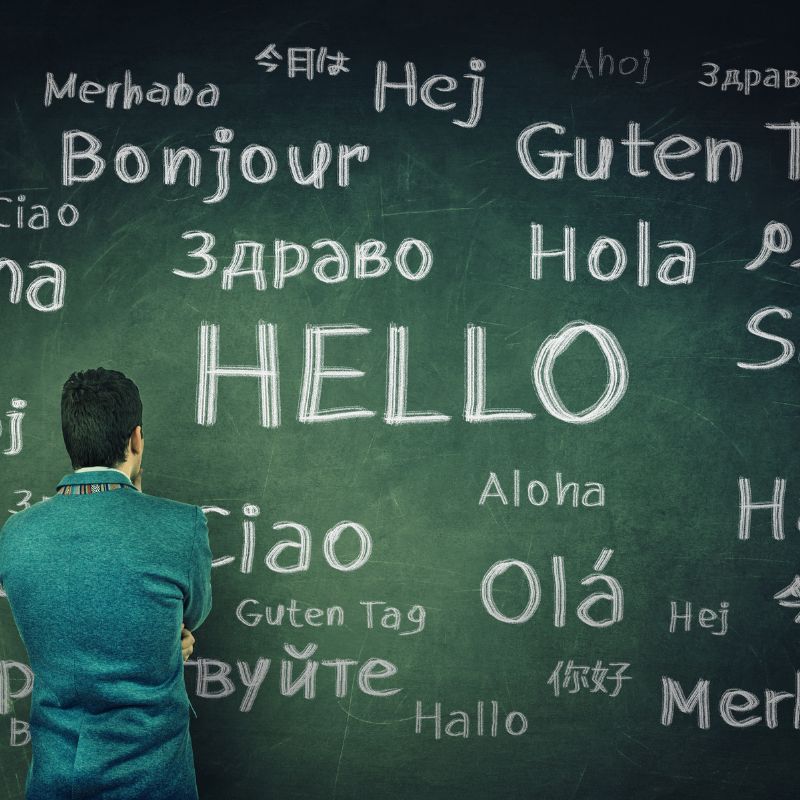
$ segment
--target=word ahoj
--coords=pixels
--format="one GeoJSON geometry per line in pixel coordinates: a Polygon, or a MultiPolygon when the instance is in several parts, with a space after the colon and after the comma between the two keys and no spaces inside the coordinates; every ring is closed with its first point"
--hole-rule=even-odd
{"type": "MultiPolygon", "coordinates": [[[[344,572],[354,571],[364,566],[370,557],[372,549],[372,539],[368,529],[356,522],[346,520],[338,523],[326,532],[323,542],[323,555],[326,562],[331,568],[344,572]],[[346,531],[351,531],[356,535],[359,546],[358,555],[349,562],[343,562],[337,556],[336,547],[339,540],[346,531]]],[[[278,521],[271,526],[275,531],[294,530],[298,539],[282,539],[272,546],[264,558],[265,566],[273,572],[287,574],[307,571],[310,567],[312,540],[310,530],[300,523],[289,521],[278,521]],[[293,551],[295,555],[294,563],[277,563],[280,556],[293,551]]],[[[245,518],[243,522],[243,542],[239,570],[246,575],[252,572],[255,554],[256,534],[255,520],[260,514],[260,507],[254,504],[246,504],[241,508],[245,518]]],[[[236,556],[224,555],[212,559],[212,567],[220,567],[236,561],[236,556]]],[[[204,513],[228,516],[232,513],[227,509],[216,506],[202,506],[204,513]]]]}
{"type": "MultiPolygon", "coordinates": [[[[62,186],[70,186],[80,183],[97,181],[106,170],[107,160],[99,154],[103,147],[102,141],[92,134],[81,130],[70,130],[62,133],[62,186]],[[83,172],[79,174],[76,168],[83,161],[83,172]]],[[[332,160],[333,147],[327,142],[317,141],[312,151],[310,168],[306,171],[302,165],[300,148],[291,144],[287,151],[288,166],[292,178],[297,184],[322,189],[325,183],[325,176],[332,160]]],[[[161,154],[162,182],[164,186],[175,186],[182,166],[185,162],[185,182],[193,188],[201,184],[203,160],[198,150],[184,146],[176,148],[164,147],[161,154]]],[[[247,183],[262,185],[271,182],[278,172],[278,161],[272,149],[261,144],[248,144],[241,152],[238,159],[239,173],[247,183]]],[[[229,194],[231,173],[231,150],[227,147],[234,139],[234,130],[224,127],[217,127],[212,135],[217,146],[208,148],[215,159],[215,191],[201,200],[209,204],[220,202],[229,194]]],[[[139,184],[147,179],[151,170],[151,159],[142,147],[128,143],[117,147],[113,155],[113,169],[117,178],[125,184],[139,184]]],[[[337,181],[340,188],[350,185],[350,162],[354,159],[359,163],[367,162],[370,147],[360,144],[351,145],[339,144],[337,150],[337,181]]]]}
{"type": "MultiPolygon", "coordinates": [[[[613,55],[605,52],[604,47],[600,46],[597,57],[597,78],[614,75],[615,69],[615,59],[613,55]]],[[[632,75],[639,69],[640,63],[639,58],[635,56],[624,56],[616,60],[616,68],[618,75],[625,77],[632,75]]],[[[587,53],[587,48],[582,48],[579,58],[572,73],[571,80],[575,80],[580,70],[585,70],[585,74],[591,79],[595,78],[587,53]]],[[[647,80],[647,72],[650,60],[650,52],[646,47],[643,51],[642,68],[642,79],[634,82],[642,86],[647,80]]]]}
{"type": "MultiPolygon", "coordinates": [[[[557,506],[565,505],[565,501],[575,509],[580,505],[586,507],[605,506],[605,489],[603,483],[589,482],[582,484],[575,482],[562,483],[562,472],[557,472],[555,498],[557,506]]],[[[538,507],[546,504],[550,499],[550,491],[545,483],[537,479],[529,481],[525,490],[521,493],[520,470],[514,468],[511,489],[511,504],[515,507],[520,507],[523,493],[531,505],[538,507]]],[[[509,499],[501,484],[498,474],[491,471],[480,497],[478,504],[483,505],[492,498],[498,499],[502,505],[509,505],[509,499]]]]}
{"type": "MultiPolygon", "coordinates": [[[[626,357],[617,339],[606,328],[580,320],[571,322],[555,334],[546,338],[537,351],[531,371],[531,380],[541,404],[553,417],[572,424],[586,424],[602,418],[613,410],[625,394],[628,383],[628,369],[626,357]],[[606,363],[606,385],[596,402],[580,412],[573,412],[564,405],[555,386],[553,374],[556,361],[568,349],[575,339],[583,333],[590,335],[596,342],[606,363]]],[[[259,321],[257,329],[258,366],[221,366],[219,362],[219,325],[203,321],[199,327],[198,347],[197,424],[209,426],[216,422],[219,378],[258,378],[261,426],[275,429],[281,425],[277,332],[276,324],[259,321]]],[[[356,405],[322,409],[321,398],[324,380],[363,378],[363,371],[347,367],[325,365],[325,348],[327,340],[370,334],[370,329],[348,323],[340,325],[307,325],[305,331],[304,365],[297,416],[299,423],[314,423],[376,416],[375,411],[356,405]]],[[[465,369],[464,420],[469,423],[532,420],[536,414],[515,408],[487,409],[485,328],[469,324],[465,331],[465,369]]],[[[436,411],[409,411],[407,398],[408,372],[408,328],[390,322],[388,334],[385,423],[391,425],[447,423],[452,417],[436,411]]]]}
{"type": "MultiPolygon", "coordinates": [[[[11,410],[6,412],[6,416],[9,420],[9,445],[2,451],[4,455],[16,455],[20,453],[23,447],[22,426],[22,421],[25,415],[24,409],[27,407],[27,401],[20,398],[11,398],[11,410]]],[[[0,437],[3,433],[3,426],[0,420],[0,437]]]]}

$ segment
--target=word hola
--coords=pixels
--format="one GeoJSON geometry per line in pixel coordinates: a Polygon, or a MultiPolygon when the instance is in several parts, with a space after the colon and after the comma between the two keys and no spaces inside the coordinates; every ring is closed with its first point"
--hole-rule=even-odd
{"type": "MultiPolygon", "coordinates": [[[[29,306],[37,311],[46,312],[56,311],[63,306],[66,280],[66,270],[60,265],[54,262],[43,260],[31,261],[27,266],[30,270],[50,270],[51,274],[40,275],[30,282],[25,292],[25,298],[29,306]],[[52,287],[52,295],[49,302],[40,298],[40,293],[44,287],[52,287]]],[[[0,258],[0,273],[4,269],[8,269],[10,275],[9,300],[12,304],[19,304],[23,296],[24,274],[22,267],[15,261],[9,258],[0,258]]]]}
{"type": "MultiPolygon", "coordinates": [[[[530,264],[532,280],[542,280],[543,258],[559,258],[563,260],[563,280],[573,282],[576,278],[576,231],[574,227],[563,226],[563,248],[544,250],[544,241],[543,225],[531,222],[531,255],[530,264]]],[[[628,252],[620,240],[606,236],[600,236],[593,243],[587,254],[587,266],[590,277],[602,282],[616,281],[625,272],[628,262],[628,252]]],[[[674,248],[677,252],[665,256],[659,265],[656,274],[657,280],[662,284],[671,286],[692,284],[694,278],[696,263],[696,250],[691,244],[676,240],[666,240],[657,242],[657,248],[664,250],[674,248]]],[[[650,283],[651,262],[650,241],[650,221],[639,220],[637,227],[636,278],[638,287],[647,287],[650,283]]]]}
{"type": "MultiPolygon", "coordinates": [[[[430,720],[433,724],[434,740],[440,740],[443,734],[450,737],[466,739],[470,737],[471,723],[474,724],[473,735],[480,737],[485,736],[496,738],[500,729],[499,701],[492,700],[487,715],[484,701],[478,701],[476,709],[474,723],[469,712],[462,710],[449,711],[449,720],[442,729],[442,702],[435,702],[433,714],[424,714],[422,701],[416,700],[415,733],[421,735],[423,722],[430,720]]],[[[503,729],[508,735],[517,736],[525,733],[528,727],[528,718],[520,711],[512,710],[503,716],[503,729]]]]}
{"type": "MultiPolygon", "coordinates": [[[[486,611],[497,620],[509,624],[520,624],[528,621],[535,613],[540,603],[542,595],[541,582],[535,569],[527,563],[513,558],[496,562],[487,570],[481,583],[481,600],[486,611]],[[526,580],[528,592],[528,601],[524,609],[515,616],[510,616],[499,609],[494,598],[494,585],[497,579],[512,568],[518,569],[526,580]]],[[[604,592],[594,592],[581,601],[577,608],[577,618],[589,627],[601,628],[608,627],[622,620],[624,611],[624,593],[621,585],[616,578],[602,574],[613,554],[613,550],[604,548],[594,565],[594,572],[580,581],[582,586],[589,586],[599,581],[604,581],[610,591],[604,592]],[[603,601],[610,602],[610,613],[605,617],[599,618],[590,613],[595,605],[603,601]]],[[[552,566],[554,602],[553,607],[553,625],[558,628],[566,625],[567,589],[564,556],[552,556],[552,566]]]]}

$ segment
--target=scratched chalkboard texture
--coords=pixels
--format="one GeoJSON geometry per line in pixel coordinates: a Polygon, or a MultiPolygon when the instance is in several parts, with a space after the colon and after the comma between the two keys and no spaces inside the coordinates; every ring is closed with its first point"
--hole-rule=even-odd
{"type": "MultiPolygon", "coordinates": [[[[80,12],[36,1],[4,14],[0,110],[0,257],[19,263],[22,296],[14,303],[13,268],[0,269],[0,452],[0,482],[0,520],[49,494],[70,468],[59,432],[59,389],[71,371],[97,366],[119,369],[137,381],[144,401],[145,491],[206,507],[213,553],[214,606],[185,671],[200,798],[480,799],[489,798],[796,798],[800,708],[798,497],[798,292],[799,220],[790,131],[764,127],[798,120],[796,13],[767,7],[711,9],[604,4],[474,5],[258,4],[83,5],[80,12]],[[146,91],[156,83],[220,89],[214,106],[145,103],[126,109],[107,89],[127,72],[146,91]],[[265,428],[256,377],[220,375],[214,404],[203,392],[202,359],[217,346],[220,367],[256,367],[260,334],[278,356],[265,392],[276,400],[265,428]],[[69,130],[96,137],[106,168],[95,180],[65,185],[62,145],[69,130]],[[450,418],[388,425],[387,376],[406,378],[406,410],[450,418]],[[369,239],[385,243],[388,268],[382,277],[356,277],[356,250],[369,239]],[[574,229],[574,280],[565,280],[564,256],[542,256],[540,276],[532,277],[531,253],[538,229],[544,250],[564,249],[565,226],[574,229]],[[164,179],[164,148],[196,149],[202,168],[194,187],[183,162],[172,186],[164,179]],[[332,145],[323,187],[297,184],[290,159],[308,174],[316,142],[332,145]],[[730,149],[721,155],[718,181],[707,180],[709,138],[739,143],[742,171],[732,181],[730,149]],[[693,248],[692,282],[666,283],[658,266],[682,251],[676,241],[693,248]],[[375,109],[378,62],[386,62],[389,83],[406,81],[406,61],[416,70],[416,96],[388,87],[382,112],[375,109]],[[306,247],[309,266],[280,284],[279,242],[306,247]],[[576,136],[593,173],[602,136],[614,147],[608,177],[580,177],[576,136]],[[699,153],[656,164],[656,147],[676,133],[697,142],[699,153]],[[36,261],[55,262],[65,270],[63,303],[47,312],[34,306],[57,302],[36,261]],[[557,166],[543,151],[565,150],[563,179],[543,180],[524,168],[524,152],[541,173],[557,166]],[[578,320],[591,325],[557,356],[544,343],[578,320]],[[317,407],[365,409],[371,416],[300,422],[317,407]],[[74,71],[77,95],[44,101],[48,72],[61,89],[74,71]],[[218,151],[230,150],[230,184],[216,203],[218,151]],[[122,168],[135,178],[146,153],[150,174],[127,184],[116,175],[115,156],[123,145],[122,168]],[[40,231],[28,225],[35,204],[48,207],[51,224],[40,231]],[[361,371],[361,377],[319,377],[322,365],[361,371]],[[465,420],[502,408],[528,419],[465,420]],[[61,225],[55,214],[65,203],[79,212],[75,225],[61,225]],[[342,187],[340,145],[350,146],[349,185],[342,187]],[[605,412],[580,420],[614,382],[605,412]],[[722,87],[731,68],[757,85],[722,87]],[[347,278],[329,279],[347,253],[347,278]],[[242,154],[250,144],[250,178],[243,177],[242,154]],[[632,164],[632,123],[642,144],[632,164]],[[772,250],[749,270],[766,238],[772,250]]],[[[22,800],[29,757],[25,653],[5,598],[0,600],[0,797],[22,800]]],[[[283,268],[291,273],[301,249],[287,249],[283,268]]]]}

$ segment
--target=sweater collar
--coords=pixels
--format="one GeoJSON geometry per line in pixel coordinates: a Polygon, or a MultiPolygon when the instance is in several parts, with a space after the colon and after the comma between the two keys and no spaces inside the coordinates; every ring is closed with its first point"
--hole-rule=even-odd
{"type": "Polygon", "coordinates": [[[127,474],[117,469],[100,467],[92,467],[87,469],[82,469],[71,473],[64,476],[58,484],[56,488],[66,485],[84,484],[91,483],[121,483],[133,486],[132,482],[127,474]]]}

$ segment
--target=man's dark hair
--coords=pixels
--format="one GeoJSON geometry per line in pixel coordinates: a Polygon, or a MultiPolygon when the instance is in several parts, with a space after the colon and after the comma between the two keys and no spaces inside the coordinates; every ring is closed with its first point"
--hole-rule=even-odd
{"type": "Polygon", "coordinates": [[[134,429],[142,423],[142,405],[138,388],[135,383],[119,371],[98,368],[73,373],[64,384],[61,399],[61,413],[63,438],[74,469],[90,466],[100,466],[113,467],[125,460],[127,443],[134,429]]]}

